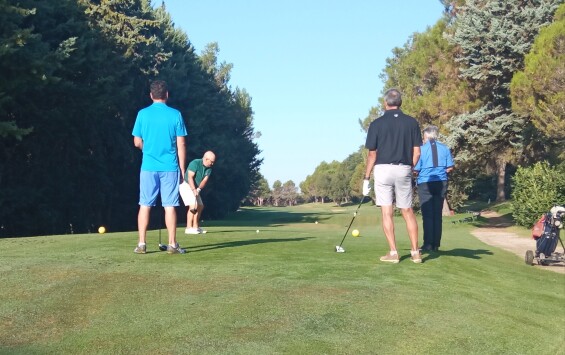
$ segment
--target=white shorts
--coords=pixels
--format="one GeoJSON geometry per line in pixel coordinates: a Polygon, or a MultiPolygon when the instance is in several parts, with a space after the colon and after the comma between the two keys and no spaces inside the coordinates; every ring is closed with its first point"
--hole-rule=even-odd
{"type": "Polygon", "coordinates": [[[412,174],[412,167],[408,165],[378,164],[373,168],[374,182],[374,189],[376,197],[376,205],[381,206],[391,206],[396,200],[396,207],[401,208],[408,208],[412,207],[413,197],[412,174]]]}
{"type": "Polygon", "coordinates": [[[189,184],[185,181],[182,182],[179,187],[179,192],[182,199],[186,207],[187,206],[193,206],[197,203],[196,202],[200,205],[204,204],[203,203],[200,196],[195,196],[194,191],[191,189],[189,184]]]}

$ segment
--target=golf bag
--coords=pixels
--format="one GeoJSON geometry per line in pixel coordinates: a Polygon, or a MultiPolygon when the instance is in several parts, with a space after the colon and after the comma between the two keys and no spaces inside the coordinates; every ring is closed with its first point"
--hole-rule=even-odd
{"type": "Polygon", "coordinates": [[[538,257],[543,254],[543,256],[548,257],[552,255],[555,251],[558,243],[560,240],[560,231],[563,227],[563,223],[565,219],[565,208],[560,206],[555,206],[547,213],[545,213],[535,225],[532,231],[532,235],[536,242],[536,249],[535,256],[538,257]]]}

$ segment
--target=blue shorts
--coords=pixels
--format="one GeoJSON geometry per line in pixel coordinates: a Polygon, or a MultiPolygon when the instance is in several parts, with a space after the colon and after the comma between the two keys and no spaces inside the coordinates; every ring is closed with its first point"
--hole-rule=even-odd
{"type": "Polygon", "coordinates": [[[179,206],[179,184],[180,176],[178,171],[174,172],[164,172],[142,171],[140,173],[140,193],[139,206],[155,206],[157,198],[160,192],[161,199],[163,207],[174,207],[179,206]]]}

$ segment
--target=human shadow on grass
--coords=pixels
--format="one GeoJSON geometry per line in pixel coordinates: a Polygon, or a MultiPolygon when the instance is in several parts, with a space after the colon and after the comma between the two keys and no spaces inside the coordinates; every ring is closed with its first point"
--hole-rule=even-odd
{"type": "Polygon", "coordinates": [[[458,248],[456,249],[435,251],[431,252],[427,252],[422,254],[422,258],[423,262],[430,260],[436,259],[442,256],[448,256],[461,257],[473,259],[481,259],[485,255],[491,255],[495,254],[492,251],[484,249],[466,249],[458,248]]]}
{"type": "Polygon", "coordinates": [[[250,245],[269,243],[288,242],[298,242],[307,240],[313,238],[309,237],[302,237],[298,238],[294,238],[272,239],[255,239],[241,240],[201,245],[186,248],[191,252],[198,252],[226,248],[238,247],[250,245]]]}

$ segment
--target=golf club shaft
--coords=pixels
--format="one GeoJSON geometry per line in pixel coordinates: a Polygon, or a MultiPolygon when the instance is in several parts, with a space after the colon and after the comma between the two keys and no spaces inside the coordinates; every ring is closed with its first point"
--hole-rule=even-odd
{"type": "Polygon", "coordinates": [[[339,245],[339,247],[341,247],[345,239],[352,224],[358,212],[358,211],[362,204],[365,198],[365,195],[364,195],[361,200],[357,208],[349,225],[339,245]]]}

